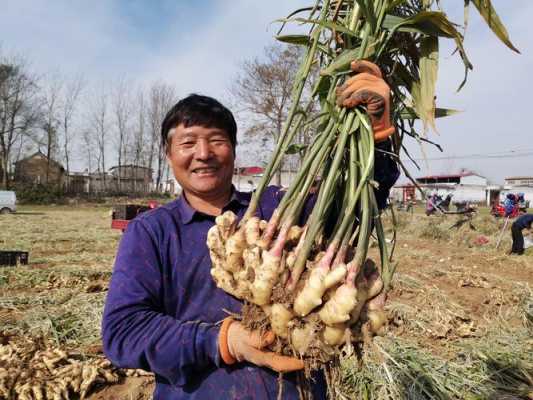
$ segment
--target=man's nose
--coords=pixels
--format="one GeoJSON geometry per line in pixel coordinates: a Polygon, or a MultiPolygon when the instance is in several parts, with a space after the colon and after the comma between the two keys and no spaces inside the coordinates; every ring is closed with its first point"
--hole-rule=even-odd
{"type": "Polygon", "coordinates": [[[211,156],[211,149],[208,141],[206,140],[199,140],[197,143],[195,150],[195,155],[196,159],[200,159],[202,160],[209,159],[211,156]]]}

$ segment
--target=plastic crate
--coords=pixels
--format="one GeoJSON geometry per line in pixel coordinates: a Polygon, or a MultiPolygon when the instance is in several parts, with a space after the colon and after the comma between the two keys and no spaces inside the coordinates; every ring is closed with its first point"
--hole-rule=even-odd
{"type": "Polygon", "coordinates": [[[29,258],[29,252],[25,251],[0,251],[0,266],[15,266],[19,264],[24,264],[24,265],[28,264],[29,258]]]}
{"type": "Polygon", "coordinates": [[[113,219],[126,220],[131,220],[141,213],[150,209],[150,207],[142,205],[130,204],[120,205],[114,207],[113,212],[113,219]]]}

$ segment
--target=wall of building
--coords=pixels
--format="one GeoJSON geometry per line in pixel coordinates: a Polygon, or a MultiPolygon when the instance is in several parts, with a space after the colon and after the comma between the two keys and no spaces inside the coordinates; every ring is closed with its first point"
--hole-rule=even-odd
{"type": "MultiPolygon", "coordinates": [[[[449,193],[453,193],[452,202],[461,202],[463,201],[477,203],[486,203],[486,198],[487,194],[486,190],[486,186],[471,185],[443,184],[437,184],[433,185],[420,185],[426,194],[426,196],[435,193],[443,198],[445,198],[449,193]]],[[[399,187],[395,187],[391,190],[391,194],[390,196],[393,201],[402,201],[403,195],[403,188],[399,187]]],[[[415,192],[415,199],[418,201],[425,201],[425,200],[417,189],[415,192]]]]}
{"type": "Polygon", "coordinates": [[[135,179],[139,180],[152,181],[152,173],[151,169],[137,166],[129,165],[125,165],[120,167],[114,167],[110,169],[110,173],[112,176],[119,177],[122,179],[135,179]]]}
{"type": "Polygon", "coordinates": [[[481,203],[485,204],[487,195],[486,190],[486,186],[464,185],[458,185],[453,192],[452,202],[461,202],[465,201],[468,202],[481,203]]]}
{"type": "MultiPolygon", "coordinates": [[[[234,174],[232,181],[237,190],[245,192],[250,192],[256,189],[257,186],[262,178],[262,175],[240,175],[234,174]]],[[[281,175],[281,187],[289,187],[296,175],[296,172],[288,171],[283,171],[281,175]]],[[[275,185],[275,176],[271,181],[271,185],[275,185]]]]}
{"type": "Polygon", "coordinates": [[[505,179],[505,181],[506,185],[515,186],[522,186],[520,187],[528,186],[533,187],[533,177],[521,177],[517,179],[511,178],[509,178],[505,179]]]}
{"type": "Polygon", "coordinates": [[[17,162],[15,165],[15,176],[14,178],[16,182],[23,182],[35,184],[47,184],[45,183],[62,185],[64,180],[64,170],[55,162],[51,161],[49,165],[47,158],[43,155],[34,155],[36,156],[17,162]],[[47,177],[47,168],[48,170],[48,180],[47,177]]]}
{"type": "Polygon", "coordinates": [[[487,179],[483,177],[475,175],[468,175],[470,176],[465,176],[460,178],[460,184],[463,185],[468,185],[485,186],[488,184],[487,179]]]}

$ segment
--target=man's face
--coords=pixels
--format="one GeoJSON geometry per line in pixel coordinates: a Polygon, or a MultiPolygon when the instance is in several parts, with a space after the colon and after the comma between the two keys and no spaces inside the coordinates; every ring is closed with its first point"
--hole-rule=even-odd
{"type": "Polygon", "coordinates": [[[234,166],[234,150],[228,135],[225,131],[218,128],[198,126],[192,126],[186,127],[181,123],[175,128],[167,150],[167,159],[178,182],[186,193],[190,193],[199,197],[210,198],[226,194],[231,190],[231,183],[234,166]]]}

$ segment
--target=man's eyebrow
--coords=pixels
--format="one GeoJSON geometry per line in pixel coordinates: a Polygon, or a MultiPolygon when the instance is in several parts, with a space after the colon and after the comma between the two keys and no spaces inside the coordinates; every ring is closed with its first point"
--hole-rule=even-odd
{"type": "Polygon", "coordinates": [[[187,133],[182,133],[177,135],[176,137],[179,139],[185,139],[197,137],[196,136],[195,134],[190,132],[185,132],[187,133]]]}

